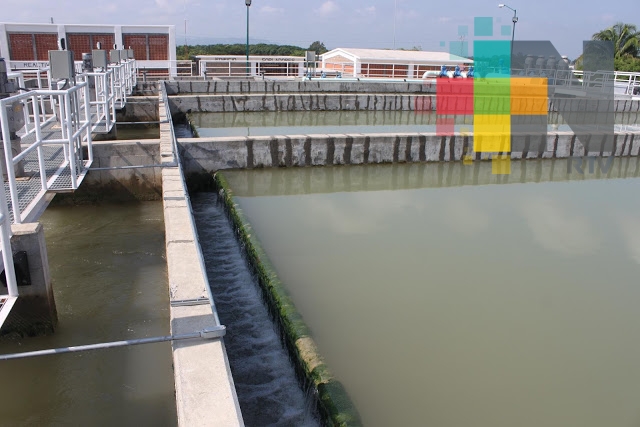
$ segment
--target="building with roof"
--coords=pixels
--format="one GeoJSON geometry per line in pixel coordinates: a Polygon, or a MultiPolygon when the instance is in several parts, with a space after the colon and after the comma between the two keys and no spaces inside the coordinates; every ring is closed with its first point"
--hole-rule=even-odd
{"type": "Polygon", "coordinates": [[[114,44],[119,48],[132,48],[139,70],[147,69],[150,74],[159,74],[176,75],[176,49],[175,26],[169,25],[92,25],[5,23],[0,23],[0,56],[6,59],[9,68],[13,70],[43,68],[48,66],[48,50],[58,50],[58,40],[63,37],[67,42],[67,49],[74,52],[74,60],[81,63],[82,53],[90,53],[100,41],[102,49],[111,50],[114,44]]]}
{"type": "Polygon", "coordinates": [[[474,62],[470,59],[444,52],[437,52],[394,50],[347,48],[337,48],[322,55],[322,69],[326,71],[341,72],[344,76],[365,77],[411,78],[421,78],[426,71],[439,71],[443,65],[451,67],[458,65],[470,66],[474,62]]]}

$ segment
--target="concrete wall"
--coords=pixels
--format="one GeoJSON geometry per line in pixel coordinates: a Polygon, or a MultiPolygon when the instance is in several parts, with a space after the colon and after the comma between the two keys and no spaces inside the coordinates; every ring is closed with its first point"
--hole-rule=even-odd
{"type": "MultiPolygon", "coordinates": [[[[171,121],[164,120],[160,127],[161,137],[159,147],[160,162],[163,166],[161,170],[162,190],[166,236],[166,251],[171,301],[189,300],[210,296],[207,304],[182,306],[171,304],[170,311],[172,334],[191,333],[219,326],[210,292],[194,221],[181,167],[175,154],[171,121]]],[[[187,427],[224,426],[244,426],[223,339],[172,342],[178,425],[187,427]]],[[[159,116],[167,119],[170,117],[160,94],[159,116]]]]}
{"type": "Polygon", "coordinates": [[[159,140],[136,140],[93,142],[94,162],[79,189],[72,193],[57,193],[53,201],[54,204],[65,203],[77,203],[90,202],[98,200],[124,201],[129,200],[157,200],[161,199],[162,189],[161,158],[160,153],[159,140]]]}
{"type": "Polygon", "coordinates": [[[435,84],[431,83],[403,82],[391,82],[387,83],[377,82],[365,82],[343,81],[335,79],[332,80],[292,81],[270,81],[266,80],[234,81],[213,80],[201,81],[179,81],[165,82],[168,96],[191,94],[274,94],[307,93],[355,93],[366,94],[370,93],[383,94],[435,94],[435,84]]]}
{"type": "MultiPolygon", "coordinates": [[[[29,284],[18,288],[19,296],[4,324],[0,336],[5,335],[12,337],[39,336],[54,333],[58,320],[49,268],[47,251],[43,226],[39,223],[12,224],[12,231],[11,246],[14,254],[18,252],[24,252],[27,258],[28,268],[29,284]]],[[[0,284],[0,293],[7,295],[7,288],[0,284]]],[[[19,266],[16,271],[18,280],[26,276],[18,273],[19,266]]]]}
{"type": "MultiPolygon", "coordinates": [[[[450,136],[438,136],[434,134],[409,133],[394,135],[383,134],[325,135],[301,135],[262,137],[202,138],[179,139],[185,173],[197,173],[239,168],[254,168],[383,163],[416,162],[461,161],[466,154],[475,160],[489,159],[491,155],[487,153],[472,153],[473,137],[460,135],[450,136]]],[[[591,145],[588,154],[574,134],[566,132],[549,133],[542,143],[547,146],[541,154],[536,150],[515,152],[511,153],[511,159],[532,158],[565,158],[569,156],[597,155],[609,156],[595,144],[591,145]]],[[[640,133],[616,134],[614,155],[619,156],[638,156],[640,149],[640,133]]],[[[534,147],[533,136],[527,147],[534,147]]]]}
{"type": "Polygon", "coordinates": [[[116,122],[123,122],[159,121],[158,114],[158,97],[156,93],[156,96],[136,96],[128,97],[126,104],[123,109],[116,111],[116,122]]]}
{"type": "MultiPolygon", "coordinates": [[[[437,97],[432,94],[387,93],[374,91],[366,93],[309,93],[304,91],[287,93],[277,92],[268,92],[256,93],[252,91],[244,94],[228,94],[224,93],[195,95],[182,95],[171,97],[169,101],[172,113],[187,112],[299,111],[320,111],[324,110],[337,111],[436,111],[437,97]]],[[[467,106],[449,107],[457,111],[473,111],[474,106],[489,111],[495,110],[496,98],[488,95],[483,97],[459,97],[454,100],[467,106]]],[[[598,111],[633,112],[640,112],[640,101],[614,100],[599,100],[598,111]]],[[[585,112],[587,100],[563,99],[554,99],[547,102],[547,111],[568,111],[585,112]]],[[[531,110],[533,114],[539,114],[539,109],[532,104],[530,98],[521,97],[505,100],[516,106],[520,112],[531,110]]],[[[589,110],[594,108],[590,103],[589,110]]]]}

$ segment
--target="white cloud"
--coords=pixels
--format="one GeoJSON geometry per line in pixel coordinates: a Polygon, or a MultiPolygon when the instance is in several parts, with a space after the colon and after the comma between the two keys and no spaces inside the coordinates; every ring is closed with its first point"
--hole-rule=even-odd
{"type": "Polygon", "coordinates": [[[376,13],[376,8],[375,6],[371,6],[363,9],[356,9],[356,13],[360,14],[361,15],[375,15],[376,13]]]}
{"type": "Polygon", "coordinates": [[[321,5],[320,8],[316,9],[315,12],[319,14],[324,16],[329,15],[337,11],[338,10],[338,6],[335,1],[331,0],[328,0],[321,5]]]}
{"type": "Polygon", "coordinates": [[[265,6],[260,9],[260,11],[263,13],[272,14],[276,14],[284,12],[284,9],[282,8],[278,8],[269,6],[265,6]]]}
{"type": "Polygon", "coordinates": [[[438,17],[438,22],[443,23],[447,23],[451,21],[453,19],[450,17],[438,17]]]}

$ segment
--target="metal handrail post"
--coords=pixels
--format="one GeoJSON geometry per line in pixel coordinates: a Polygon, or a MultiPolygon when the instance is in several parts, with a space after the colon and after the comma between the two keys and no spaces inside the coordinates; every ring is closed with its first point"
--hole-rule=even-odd
{"type": "MultiPolygon", "coordinates": [[[[37,149],[38,161],[40,172],[41,186],[44,191],[48,191],[48,186],[46,172],[46,166],[44,160],[44,155],[42,147],[40,143],[42,141],[40,125],[39,108],[38,102],[34,102],[34,115],[35,119],[34,121],[36,137],[36,140],[38,143],[37,149]]],[[[33,100],[35,101],[35,95],[33,100]]]]}
{"type": "Polygon", "coordinates": [[[13,261],[13,257],[10,240],[11,236],[11,227],[9,223],[9,215],[6,200],[6,194],[3,185],[0,194],[2,200],[0,203],[2,207],[0,231],[0,235],[2,240],[2,256],[4,264],[6,281],[8,292],[9,297],[18,297],[18,292],[17,283],[13,261]]]}
{"type": "Polygon", "coordinates": [[[4,101],[0,101],[0,118],[2,133],[4,148],[5,163],[7,176],[9,183],[12,209],[14,214],[14,223],[21,223],[21,215],[19,206],[17,186],[15,175],[15,170],[13,160],[12,152],[6,105],[7,105],[4,101]]]}
{"type": "MultiPolygon", "coordinates": [[[[93,162],[92,142],[91,129],[92,131],[91,124],[91,115],[89,109],[88,111],[89,105],[89,101],[87,96],[85,96],[85,111],[89,114],[87,117],[87,113],[85,113],[85,119],[89,124],[87,127],[87,132],[86,137],[88,158],[89,162],[93,162]]],[[[88,84],[85,88],[85,90],[88,94],[88,84]]],[[[82,164],[82,169],[84,169],[84,161],[82,164]]],[[[80,147],[80,151],[82,152],[82,147],[80,147]]]]}
{"type": "Polygon", "coordinates": [[[65,122],[67,128],[69,133],[68,138],[69,160],[69,166],[71,174],[70,173],[72,188],[75,189],[77,188],[75,154],[73,151],[74,147],[72,123],[72,119],[70,114],[71,108],[71,104],[70,95],[68,92],[64,98],[67,115],[65,122]]]}

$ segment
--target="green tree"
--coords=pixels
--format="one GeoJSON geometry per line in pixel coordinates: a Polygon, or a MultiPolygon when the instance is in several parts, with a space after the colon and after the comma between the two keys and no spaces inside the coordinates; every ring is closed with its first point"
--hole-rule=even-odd
{"type": "Polygon", "coordinates": [[[619,58],[623,56],[629,55],[633,57],[637,56],[640,48],[640,33],[635,25],[619,22],[614,25],[597,33],[593,34],[592,39],[594,40],[609,41],[613,42],[614,48],[614,57],[619,58]]]}
{"type": "Polygon", "coordinates": [[[309,47],[307,50],[311,51],[315,51],[317,55],[325,54],[328,50],[325,46],[323,42],[318,41],[314,41],[309,47]]]}

